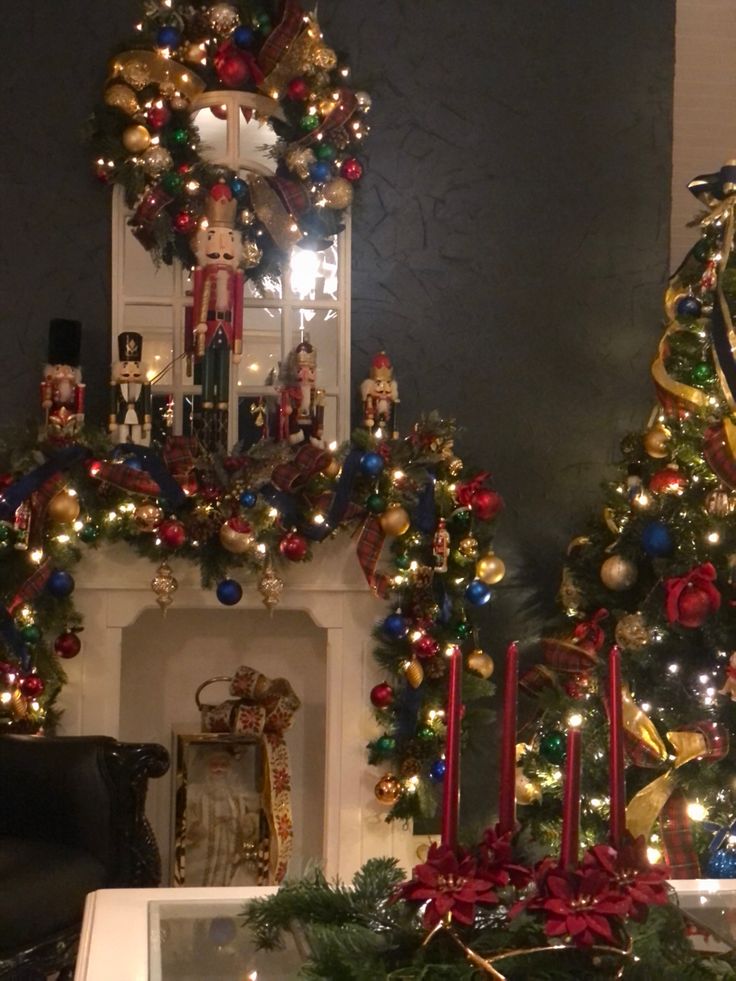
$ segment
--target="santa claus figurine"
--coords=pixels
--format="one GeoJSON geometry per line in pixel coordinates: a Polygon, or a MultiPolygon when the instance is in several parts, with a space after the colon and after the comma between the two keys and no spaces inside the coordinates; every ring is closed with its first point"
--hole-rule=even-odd
{"type": "Polygon", "coordinates": [[[141,334],[127,330],[118,336],[118,360],[112,365],[110,412],[108,423],[108,430],[120,444],[128,442],[149,446],[151,436],[151,385],[145,378],[142,365],[143,340],[141,334]]]}
{"type": "Polygon", "coordinates": [[[193,274],[193,302],[185,332],[185,349],[189,357],[202,362],[202,406],[204,417],[204,437],[209,449],[225,449],[227,444],[227,416],[229,400],[230,357],[238,365],[242,355],[243,307],[244,274],[239,268],[242,252],[242,245],[234,228],[237,205],[229,186],[221,181],[212,187],[205,201],[206,224],[196,235],[194,249],[198,262],[193,274]]]}
{"type": "Polygon", "coordinates": [[[82,382],[80,364],[81,334],[81,323],[75,320],[51,319],[49,327],[48,350],[48,361],[43,370],[43,379],[40,386],[42,408],[45,413],[44,437],[51,439],[73,438],[84,422],[84,402],[85,386],[82,382]]]}
{"type": "Polygon", "coordinates": [[[303,339],[289,355],[285,364],[280,372],[277,387],[279,395],[279,439],[288,439],[292,444],[302,443],[307,437],[313,445],[323,446],[324,408],[324,391],[316,386],[317,366],[316,351],[306,334],[303,339]]]}
{"type": "Polygon", "coordinates": [[[380,352],[373,359],[369,378],[361,383],[361,395],[364,417],[364,426],[371,430],[379,428],[387,435],[397,438],[396,421],[396,407],[399,402],[397,383],[394,379],[391,361],[385,352],[380,352]]]}

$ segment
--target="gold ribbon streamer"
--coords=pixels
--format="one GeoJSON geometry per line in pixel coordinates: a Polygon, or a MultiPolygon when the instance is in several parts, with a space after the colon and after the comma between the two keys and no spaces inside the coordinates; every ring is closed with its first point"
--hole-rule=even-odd
{"type": "Polygon", "coordinates": [[[250,173],[247,178],[254,210],[259,220],[264,224],[277,246],[284,252],[289,252],[291,248],[302,236],[297,222],[287,209],[276,192],[263,177],[250,173]]]}
{"type": "Polygon", "coordinates": [[[676,380],[669,375],[665,366],[665,358],[667,342],[670,334],[681,329],[678,323],[673,323],[668,326],[660,342],[657,356],[651,366],[651,374],[656,387],[672,397],[679,403],[685,403],[686,407],[695,410],[704,408],[707,404],[707,396],[703,391],[676,380]]]}

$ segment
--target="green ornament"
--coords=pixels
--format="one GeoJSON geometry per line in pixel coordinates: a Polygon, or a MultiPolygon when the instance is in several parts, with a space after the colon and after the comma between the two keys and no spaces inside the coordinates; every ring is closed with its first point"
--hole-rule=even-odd
{"type": "Polygon", "coordinates": [[[559,765],[564,761],[566,753],[566,738],[564,733],[557,730],[553,730],[541,738],[539,750],[540,755],[549,762],[555,765],[559,765]]]}
{"type": "Polygon", "coordinates": [[[8,526],[4,524],[0,524],[0,543],[6,543],[9,541],[10,533],[8,526]]]}
{"type": "Polygon", "coordinates": [[[394,751],[396,746],[396,741],[391,735],[383,735],[376,740],[375,745],[375,750],[382,754],[388,754],[394,751]]]}
{"type": "Polygon", "coordinates": [[[323,161],[330,162],[335,159],[336,153],[336,148],[329,143],[321,142],[314,150],[315,155],[318,160],[323,161]]]}
{"type": "Polygon", "coordinates": [[[457,530],[464,530],[468,528],[472,521],[472,512],[470,508],[460,508],[453,513],[450,518],[449,523],[452,529],[457,530]]]}
{"type": "Polygon", "coordinates": [[[464,566],[477,561],[477,556],[475,557],[463,555],[458,549],[453,549],[450,555],[451,560],[455,565],[464,566]]]}
{"type": "Polygon", "coordinates": [[[458,640],[464,640],[470,637],[473,631],[472,625],[466,621],[459,621],[454,624],[453,631],[458,640]]]}
{"type": "Polygon", "coordinates": [[[420,742],[427,743],[432,741],[437,737],[432,727],[428,726],[422,726],[417,732],[416,737],[420,742]]]}
{"type": "Polygon", "coordinates": [[[268,14],[264,13],[260,13],[255,18],[255,24],[262,33],[270,33],[272,28],[271,20],[268,14]]]}
{"type": "Polygon", "coordinates": [[[411,560],[410,556],[406,553],[403,552],[398,554],[394,557],[394,562],[396,566],[400,571],[404,571],[410,568],[411,560]]]}
{"type": "Polygon", "coordinates": [[[713,381],[715,376],[711,363],[707,362],[698,362],[692,369],[690,375],[690,380],[693,385],[706,385],[713,381]]]}
{"type": "Polygon", "coordinates": [[[175,147],[180,147],[186,144],[189,139],[189,133],[187,128],[183,127],[177,127],[170,131],[166,136],[166,142],[168,146],[175,147]]]}
{"type": "Polygon", "coordinates": [[[100,533],[99,527],[93,523],[89,523],[84,525],[82,529],[79,530],[78,536],[81,541],[88,544],[97,540],[100,533]]]}
{"type": "Polygon", "coordinates": [[[366,502],[366,506],[369,512],[376,515],[381,514],[385,511],[387,506],[386,499],[381,495],[376,493],[369,496],[366,502]]]}
{"type": "Polygon", "coordinates": [[[169,171],[162,176],[161,183],[165,191],[172,195],[176,195],[180,194],[184,186],[184,179],[180,174],[173,171],[169,171]]]}
{"type": "Polygon", "coordinates": [[[320,126],[320,122],[319,118],[316,114],[312,115],[309,114],[302,117],[299,122],[300,129],[305,132],[311,132],[320,126]]]}
{"type": "Polygon", "coordinates": [[[30,644],[36,644],[41,638],[41,630],[36,624],[32,623],[25,626],[20,630],[20,632],[25,641],[30,644]]]}

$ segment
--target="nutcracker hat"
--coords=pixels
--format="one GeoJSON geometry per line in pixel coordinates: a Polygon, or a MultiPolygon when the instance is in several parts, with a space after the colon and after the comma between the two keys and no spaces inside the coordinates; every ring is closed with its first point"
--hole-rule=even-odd
{"type": "Polygon", "coordinates": [[[316,367],[316,352],[308,337],[305,337],[295,349],[297,365],[299,366],[306,365],[312,367],[316,367]]]}
{"type": "Polygon", "coordinates": [[[142,360],[143,340],[142,335],[136,332],[126,331],[119,334],[117,339],[118,343],[118,357],[120,361],[129,362],[139,362],[142,360]]]}
{"type": "Polygon", "coordinates": [[[209,226],[217,226],[233,228],[237,209],[237,201],[233,196],[231,189],[223,180],[212,187],[205,201],[205,212],[209,226]]]}
{"type": "Polygon", "coordinates": [[[373,358],[371,369],[371,375],[374,380],[380,380],[391,381],[393,377],[393,368],[389,357],[385,352],[381,352],[373,358]]]}
{"type": "Polygon", "coordinates": [[[81,338],[81,322],[76,320],[62,319],[51,319],[49,323],[48,348],[48,355],[47,362],[54,365],[62,364],[77,368],[80,364],[81,338]]]}

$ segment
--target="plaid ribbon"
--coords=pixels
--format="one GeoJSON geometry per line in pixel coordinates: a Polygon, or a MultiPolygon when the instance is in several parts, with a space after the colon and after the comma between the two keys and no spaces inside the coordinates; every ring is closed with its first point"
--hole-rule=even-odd
{"type": "Polygon", "coordinates": [[[265,40],[258,54],[258,64],[266,76],[276,68],[304,27],[303,12],[301,7],[297,0],[285,0],[283,7],[281,20],[265,40]]]}
{"type": "Polygon", "coordinates": [[[384,598],[389,594],[389,581],[387,576],[376,573],[376,568],[383,546],[385,535],[377,518],[371,515],[365,520],[356,549],[358,560],[370,587],[379,597],[384,598]]]}
{"type": "Polygon", "coordinates": [[[293,215],[298,215],[303,213],[307,208],[309,204],[309,197],[305,187],[301,184],[295,181],[281,177],[270,177],[268,182],[275,192],[289,213],[293,215]]]}
{"type": "Polygon", "coordinates": [[[717,476],[731,489],[736,489],[736,428],[730,419],[726,418],[716,425],[708,429],[705,433],[703,451],[706,461],[717,476]]]}
{"type": "Polygon", "coordinates": [[[700,869],[695,848],[691,823],[687,813],[688,801],[683,791],[678,788],[671,795],[661,811],[659,823],[664,853],[665,863],[669,871],[669,878],[678,879],[700,878],[700,869]]]}
{"type": "Polygon", "coordinates": [[[162,449],[162,455],[165,466],[173,476],[186,476],[195,466],[195,459],[197,448],[197,441],[195,437],[185,436],[167,436],[162,449]]]}
{"type": "Polygon", "coordinates": [[[106,483],[133,494],[149,497],[158,497],[161,493],[160,485],[149,476],[144,470],[140,470],[120,464],[115,464],[108,461],[101,461],[94,469],[93,476],[101,482],[106,483]]]}
{"type": "Polygon", "coordinates": [[[279,464],[273,469],[271,476],[271,482],[280,492],[295,493],[307,484],[311,478],[322,471],[329,463],[333,455],[328,451],[310,444],[304,444],[298,451],[293,460],[287,463],[279,464]]]}
{"type": "Polygon", "coordinates": [[[11,615],[24,604],[33,600],[40,595],[44,589],[52,571],[50,559],[47,559],[37,567],[29,578],[25,581],[14,595],[7,608],[11,615]]]}
{"type": "Polygon", "coordinates": [[[347,89],[341,89],[339,99],[335,107],[323,120],[319,126],[297,141],[297,145],[308,146],[316,142],[326,134],[345,125],[355,113],[358,107],[358,101],[354,93],[347,89]]]}

